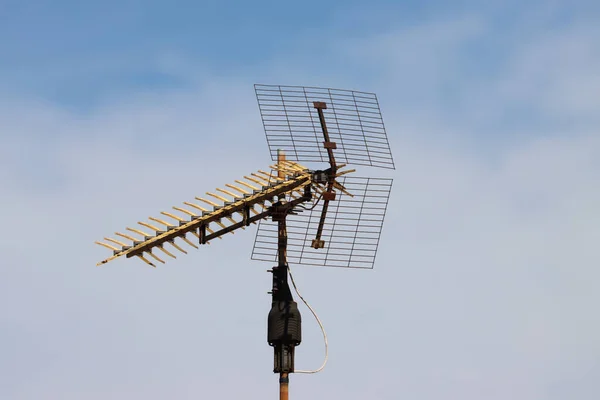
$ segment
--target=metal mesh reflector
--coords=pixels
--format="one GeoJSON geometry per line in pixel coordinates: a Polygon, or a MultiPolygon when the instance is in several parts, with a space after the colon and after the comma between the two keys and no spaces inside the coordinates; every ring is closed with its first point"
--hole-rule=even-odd
{"type": "MultiPolygon", "coordinates": [[[[299,214],[287,216],[288,244],[288,263],[321,266],[361,268],[373,268],[392,184],[392,179],[347,176],[338,179],[354,197],[349,196],[338,192],[335,201],[330,202],[322,237],[325,242],[325,247],[321,249],[312,248],[311,243],[316,231],[321,213],[321,203],[311,210],[297,209],[299,214]]],[[[252,255],[252,259],[277,263],[277,223],[266,218],[260,221],[256,236],[252,255]]]]}
{"type": "Polygon", "coordinates": [[[324,112],[331,141],[336,143],[338,148],[334,150],[336,160],[342,163],[395,169],[376,94],[355,91],[312,87],[268,85],[256,84],[255,90],[272,160],[277,160],[277,149],[283,150],[289,160],[303,162],[328,162],[327,152],[323,147],[323,136],[317,112],[312,103],[316,101],[325,102],[327,106],[324,112]]]}

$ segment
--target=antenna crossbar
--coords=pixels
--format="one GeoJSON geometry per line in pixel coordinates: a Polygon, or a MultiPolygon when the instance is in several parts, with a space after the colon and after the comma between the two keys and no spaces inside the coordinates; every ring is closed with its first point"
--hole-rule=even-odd
{"type": "MultiPolygon", "coordinates": [[[[122,245],[121,250],[113,246],[108,247],[114,251],[112,256],[98,263],[99,266],[121,256],[131,257],[138,256],[144,257],[144,253],[150,253],[155,247],[164,251],[162,246],[165,242],[173,244],[175,239],[179,237],[184,237],[186,233],[195,233],[203,245],[210,240],[244,227],[270,215],[271,211],[263,205],[265,201],[272,202],[274,197],[299,189],[311,183],[311,174],[309,170],[298,165],[294,172],[286,171],[286,179],[279,182],[273,182],[271,186],[265,186],[253,189],[253,193],[249,192],[231,202],[225,202],[223,206],[215,206],[213,211],[204,211],[201,215],[193,216],[187,221],[182,218],[176,218],[180,226],[168,226],[166,231],[157,231],[155,236],[146,236],[145,240],[137,242],[135,237],[126,237],[133,242],[133,246],[122,245]],[[220,223],[221,219],[227,219],[232,220],[232,216],[237,213],[243,215],[243,220],[228,226],[220,223]],[[211,221],[217,223],[222,229],[216,230],[206,228],[211,221]],[[265,211],[258,213],[253,209],[256,204],[263,206],[265,211]],[[250,216],[250,210],[255,211],[255,215],[250,216]]],[[[162,213],[175,218],[174,214],[162,213]]]]}

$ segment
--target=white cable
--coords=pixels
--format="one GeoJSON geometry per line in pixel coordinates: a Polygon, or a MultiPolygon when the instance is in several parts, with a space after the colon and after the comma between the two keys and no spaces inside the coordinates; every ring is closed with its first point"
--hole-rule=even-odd
{"type": "Polygon", "coordinates": [[[296,370],[293,372],[298,373],[313,374],[319,372],[323,370],[328,360],[328,343],[327,336],[321,321],[314,310],[302,296],[298,290],[292,274],[291,270],[288,265],[288,270],[294,290],[298,296],[303,302],[311,312],[315,318],[320,328],[323,335],[325,347],[325,356],[324,360],[322,364],[318,369],[314,370],[304,371],[306,370],[296,370]]]}

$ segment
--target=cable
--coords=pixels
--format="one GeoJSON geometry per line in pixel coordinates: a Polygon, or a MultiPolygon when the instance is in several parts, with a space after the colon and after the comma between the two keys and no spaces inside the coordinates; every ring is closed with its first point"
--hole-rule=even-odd
{"type": "Polygon", "coordinates": [[[313,309],[298,291],[297,287],[292,274],[291,270],[288,265],[288,272],[291,279],[292,284],[295,291],[298,296],[303,302],[311,312],[315,318],[320,328],[323,335],[325,347],[325,355],[324,360],[322,364],[318,369],[314,370],[304,371],[306,370],[296,370],[293,372],[297,373],[312,374],[319,372],[324,369],[324,368],[327,363],[328,359],[328,341],[327,336],[322,323],[316,313],[313,309]]]}
{"type": "Polygon", "coordinates": [[[301,208],[304,210],[310,211],[314,209],[318,204],[321,199],[322,199],[323,195],[321,194],[319,198],[314,202],[310,208],[305,207],[304,205],[300,204],[295,207],[300,208],[301,208]]]}

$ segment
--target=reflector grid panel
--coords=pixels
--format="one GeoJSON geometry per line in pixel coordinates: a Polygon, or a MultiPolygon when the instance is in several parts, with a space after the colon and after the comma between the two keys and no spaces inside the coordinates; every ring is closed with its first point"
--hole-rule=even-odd
{"type": "MultiPolygon", "coordinates": [[[[288,247],[287,251],[288,263],[321,266],[360,268],[373,268],[393,179],[375,178],[367,178],[348,176],[338,180],[354,197],[337,192],[336,201],[330,201],[322,238],[325,242],[325,247],[321,249],[312,248],[311,243],[315,236],[322,208],[322,201],[312,210],[297,208],[298,214],[287,216],[288,247]]],[[[277,223],[269,219],[264,219],[260,221],[256,236],[252,255],[252,259],[277,263],[277,223]]]]}
{"type": "Polygon", "coordinates": [[[317,112],[312,102],[326,102],[327,108],[324,112],[327,127],[331,141],[336,143],[337,147],[334,152],[337,161],[343,163],[395,169],[376,94],[347,90],[294,86],[266,85],[255,85],[255,90],[272,160],[277,160],[277,149],[285,151],[287,159],[305,162],[328,162],[327,152],[323,147],[324,138],[317,112]]]}

